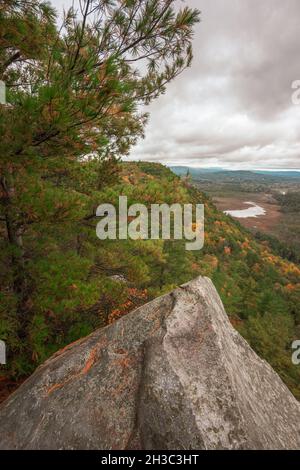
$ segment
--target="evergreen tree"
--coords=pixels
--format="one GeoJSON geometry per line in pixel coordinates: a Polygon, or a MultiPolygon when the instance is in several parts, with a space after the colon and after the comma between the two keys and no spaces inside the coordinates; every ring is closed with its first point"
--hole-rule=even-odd
{"type": "Polygon", "coordinates": [[[95,189],[100,190],[114,174],[113,165],[122,155],[126,155],[138,136],[142,135],[147,115],[139,110],[166,90],[165,85],[190,65],[192,58],[191,40],[194,26],[200,17],[198,11],[187,8],[175,11],[175,0],[80,0],[77,8],[72,8],[66,13],[60,30],[55,27],[55,12],[46,1],[34,0],[29,2],[6,0],[0,6],[0,79],[6,83],[8,104],[0,107],[1,229],[3,251],[10,256],[3,260],[12,270],[6,270],[5,282],[8,290],[12,289],[16,305],[19,337],[24,335],[30,318],[34,283],[29,269],[34,255],[30,251],[31,246],[28,239],[29,229],[48,225],[50,231],[60,223],[70,228],[75,222],[74,206],[78,205],[77,223],[88,222],[94,215],[94,206],[86,207],[86,195],[80,183],[80,174],[86,175],[83,162],[89,158],[99,162],[98,171],[90,174],[95,189]],[[72,185],[75,181],[77,194],[73,194],[72,185]]]}

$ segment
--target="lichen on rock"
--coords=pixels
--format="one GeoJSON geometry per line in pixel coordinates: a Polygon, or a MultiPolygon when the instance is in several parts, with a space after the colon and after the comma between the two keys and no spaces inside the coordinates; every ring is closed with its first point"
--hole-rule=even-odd
{"type": "Polygon", "coordinates": [[[200,277],[176,290],[145,305],[113,324],[100,330],[57,353],[40,367],[0,408],[0,420],[1,426],[0,449],[216,449],[296,449],[300,447],[300,405],[270,366],[258,357],[243,338],[231,326],[215,288],[209,279],[200,277]]]}

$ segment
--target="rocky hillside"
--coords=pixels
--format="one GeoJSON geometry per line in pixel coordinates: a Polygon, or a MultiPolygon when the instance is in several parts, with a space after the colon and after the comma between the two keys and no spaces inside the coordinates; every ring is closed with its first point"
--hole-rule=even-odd
{"type": "Polygon", "coordinates": [[[300,268],[274,254],[266,242],[260,244],[240,224],[216,209],[208,197],[187,181],[183,181],[162,165],[149,163],[124,163],[112,168],[106,167],[99,174],[99,166],[92,162],[80,163],[75,171],[67,167],[60,173],[42,180],[39,187],[26,182],[28,194],[23,210],[32,212],[32,223],[28,225],[23,236],[27,272],[30,290],[26,305],[26,322],[22,325],[16,313],[16,300],[10,288],[9,250],[1,245],[0,306],[0,338],[6,341],[9,353],[8,365],[1,370],[0,384],[19,382],[59,349],[122,317],[139,306],[166,293],[200,275],[211,277],[225,306],[230,322],[247,340],[255,351],[270,363],[296,397],[300,398],[300,367],[292,365],[292,341],[300,338],[300,268]],[[98,221],[93,215],[93,209],[103,202],[118,205],[119,195],[127,195],[128,204],[139,203],[149,205],[153,203],[205,203],[205,245],[203,251],[189,252],[185,250],[185,242],[153,240],[145,241],[100,241],[96,236],[95,228],[98,221]],[[31,207],[33,198],[39,207],[31,207]]]}
{"type": "Polygon", "coordinates": [[[2,406],[0,413],[1,428],[0,449],[190,449],[295,449],[300,447],[299,425],[300,405],[270,366],[256,355],[246,342],[232,327],[218,295],[211,281],[201,277],[147,304],[108,327],[98,330],[88,337],[60,351],[38,369],[2,406]]]}

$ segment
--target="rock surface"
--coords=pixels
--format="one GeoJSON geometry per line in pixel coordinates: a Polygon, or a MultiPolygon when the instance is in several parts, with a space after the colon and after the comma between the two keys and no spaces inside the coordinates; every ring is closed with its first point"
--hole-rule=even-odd
{"type": "Polygon", "coordinates": [[[231,326],[218,295],[211,281],[205,278],[199,278],[170,293],[149,303],[110,326],[100,330],[60,351],[40,367],[0,408],[0,449],[7,449],[205,449],[300,449],[300,405],[268,364],[259,358],[240,335],[231,326]]]}

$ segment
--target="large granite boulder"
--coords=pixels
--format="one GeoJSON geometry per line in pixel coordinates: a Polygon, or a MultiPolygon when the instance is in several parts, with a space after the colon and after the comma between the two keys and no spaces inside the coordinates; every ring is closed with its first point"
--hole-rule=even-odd
{"type": "Polygon", "coordinates": [[[40,367],[0,408],[0,449],[229,449],[300,449],[300,405],[270,366],[256,355],[246,342],[231,326],[218,295],[211,281],[205,278],[198,278],[169,294],[159,298],[133,312],[112,325],[100,330],[60,351],[40,367]]]}

